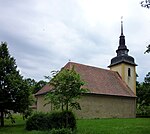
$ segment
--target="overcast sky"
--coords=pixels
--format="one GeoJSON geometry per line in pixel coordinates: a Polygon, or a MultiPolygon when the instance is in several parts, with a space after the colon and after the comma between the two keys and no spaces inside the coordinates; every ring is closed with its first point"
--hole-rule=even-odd
{"type": "Polygon", "coordinates": [[[108,69],[107,67],[110,63],[111,58],[116,57],[116,50],[119,44],[120,26],[121,16],[123,16],[124,24],[124,33],[126,40],[126,44],[129,50],[129,54],[135,58],[135,62],[138,64],[137,69],[137,73],[139,76],[138,80],[143,81],[144,77],[150,70],[150,54],[144,54],[146,47],[150,41],[150,9],[142,8],[140,5],[140,0],[114,0],[110,1],[100,0],[27,0],[23,1],[19,0],[0,0],[0,41],[6,41],[8,44],[9,50],[11,54],[16,60],[17,65],[22,75],[26,78],[33,78],[38,81],[44,79],[44,76],[50,75],[51,70],[59,70],[70,60],[75,62],[98,67],[108,69]]]}

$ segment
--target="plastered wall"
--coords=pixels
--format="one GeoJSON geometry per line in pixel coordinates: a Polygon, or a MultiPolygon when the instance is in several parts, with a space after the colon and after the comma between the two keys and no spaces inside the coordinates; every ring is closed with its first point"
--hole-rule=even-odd
{"type": "Polygon", "coordinates": [[[111,67],[110,70],[117,71],[120,75],[122,78],[131,89],[136,95],[136,73],[135,66],[123,63],[121,64],[119,64],[111,67]],[[128,70],[130,67],[131,75],[132,76],[128,76],[128,70]]]}
{"type": "MultiPolygon", "coordinates": [[[[135,118],[136,109],[135,98],[123,97],[112,96],[102,95],[93,95],[89,94],[91,95],[86,95],[82,96],[82,97],[79,101],[82,109],[77,111],[78,110],[74,110],[75,114],[76,114],[77,118],[135,118]]],[[[37,99],[37,111],[41,111],[46,112],[51,111],[52,108],[50,104],[43,106],[46,102],[44,101],[44,97],[42,96],[38,96],[37,99]]]]}

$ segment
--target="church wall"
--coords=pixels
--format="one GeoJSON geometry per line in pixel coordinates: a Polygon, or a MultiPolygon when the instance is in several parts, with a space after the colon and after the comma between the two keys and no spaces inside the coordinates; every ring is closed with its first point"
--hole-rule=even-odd
{"type": "Polygon", "coordinates": [[[121,97],[114,96],[98,95],[86,95],[85,97],[84,95],[80,101],[81,103],[82,112],[78,111],[76,111],[77,116],[80,118],[135,118],[135,114],[136,110],[135,106],[135,98],[121,97]]]}
{"type": "Polygon", "coordinates": [[[136,75],[135,66],[130,65],[126,64],[124,64],[124,71],[125,69],[124,73],[125,72],[124,76],[125,74],[125,80],[124,80],[129,86],[136,95],[136,75]],[[128,71],[129,67],[131,71],[131,76],[128,76],[128,71]]]}
{"type": "Polygon", "coordinates": [[[117,71],[120,75],[122,78],[123,79],[124,79],[123,76],[124,75],[123,72],[124,68],[123,64],[117,64],[119,65],[112,66],[111,65],[110,70],[115,71],[117,71]]]}
{"type": "Polygon", "coordinates": [[[52,105],[50,104],[48,104],[44,106],[44,104],[48,103],[47,102],[44,97],[44,95],[39,95],[36,97],[37,101],[37,111],[42,112],[48,112],[52,110],[52,105]]]}
{"type": "Polygon", "coordinates": [[[120,64],[116,65],[115,65],[111,67],[110,66],[110,70],[117,71],[120,75],[122,78],[131,89],[136,95],[136,73],[135,66],[123,63],[120,64]],[[131,75],[132,76],[128,76],[128,70],[130,67],[131,75]]]}
{"type": "MultiPolygon", "coordinates": [[[[123,97],[112,96],[102,95],[93,95],[89,94],[91,95],[85,95],[79,100],[81,107],[82,110],[74,110],[75,114],[76,114],[77,118],[114,118],[135,118],[135,114],[136,110],[135,106],[135,98],[123,97]]],[[[45,103],[44,98],[43,96],[39,96],[37,100],[37,111],[41,111],[46,112],[51,111],[51,106],[50,104],[44,107],[43,104],[45,103]]]]}

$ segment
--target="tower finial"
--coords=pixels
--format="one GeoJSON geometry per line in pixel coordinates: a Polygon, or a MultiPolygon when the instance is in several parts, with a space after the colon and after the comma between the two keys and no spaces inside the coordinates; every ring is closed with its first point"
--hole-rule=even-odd
{"type": "Polygon", "coordinates": [[[123,35],[123,16],[121,16],[121,35],[123,35]]]}
{"type": "Polygon", "coordinates": [[[117,55],[117,56],[128,55],[128,51],[130,50],[128,50],[126,45],[125,44],[125,36],[123,34],[123,22],[122,18],[124,17],[121,17],[121,36],[118,38],[120,38],[119,41],[119,45],[117,51],[116,49],[117,55]]]}

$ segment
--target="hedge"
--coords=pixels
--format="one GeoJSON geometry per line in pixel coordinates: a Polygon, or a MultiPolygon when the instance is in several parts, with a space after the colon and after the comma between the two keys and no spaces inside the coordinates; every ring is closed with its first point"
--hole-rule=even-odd
{"type": "Polygon", "coordinates": [[[36,113],[29,118],[26,123],[26,129],[29,130],[48,130],[57,129],[68,128],[72,130],[72,132],[75,128],[76,130],[76,120],[74,114],[70,111],[64,111],[62,112],[45,113],[36,113]]]}

